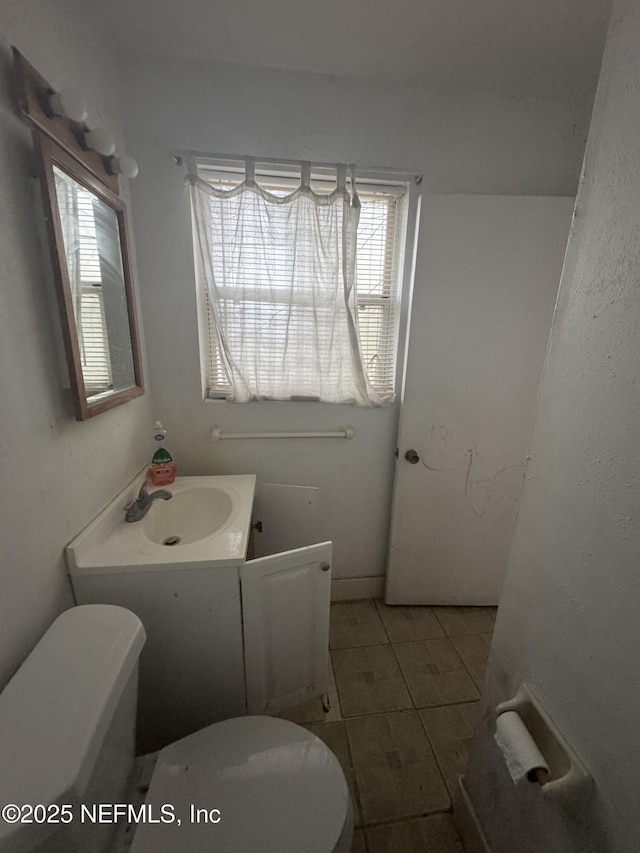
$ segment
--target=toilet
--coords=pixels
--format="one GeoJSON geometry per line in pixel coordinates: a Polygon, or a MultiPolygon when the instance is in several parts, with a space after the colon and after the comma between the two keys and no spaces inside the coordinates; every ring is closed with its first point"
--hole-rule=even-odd
{"type": "Polygon", "coordinates": [[[0,804],[38,805],[38,811],[22,813],[32,821],[11,823],[0,818],[0,853],[77,851],[81,853],[105,853],[112,849],[118,828],[116,819],[128,811],[134,834],[130,853],[333,853],[349,853],[353,834],[353,814],[346,780],[337,759],[321,740],[298,725],[275,717],[249,716],[225,720],[202,729],[160,750],[143,805],[127,807],[134,764],[138,658],[146,638],[141,621],[130,611],[113,605],[86,605],[72,608],[58,617],[0,695],[0,804]]]}

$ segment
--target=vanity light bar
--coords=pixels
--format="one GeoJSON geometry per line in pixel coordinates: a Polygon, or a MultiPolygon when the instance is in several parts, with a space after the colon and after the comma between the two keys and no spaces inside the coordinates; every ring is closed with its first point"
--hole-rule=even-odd
{"type": "MultiPolygon", "coordinates": [[[[63,115],[58,114],[69,108],[69,101],[65,98],[66,107],[56,99],[51,103],[50,98],[58,93],[15,47],[12,48],[20,107],[24,115],[33,126],[51,139],[78,161],[114,193],[119,194],[118,175],[108,172],[103,155],[92,149],[85,149],[79,139],[85,129],[84,121],[76,122],[67,113],[63,115]]],[[[82,115],[82,105],[72,102],[71,111],[76,115],[82,115]]]]}
{"type": "Polygon", "coordinates": [[[30,122],[83,164],[87,169],[115,193],[119,192],[118,174],[132,180],[138,173],[138,165],[132,157],[124,153],[116,153],[116,140],[108,128],[88,122],[89,111],[83,98],[73,88],[57,92],[14,46],[12,49],[21,110],[30,122]]]}

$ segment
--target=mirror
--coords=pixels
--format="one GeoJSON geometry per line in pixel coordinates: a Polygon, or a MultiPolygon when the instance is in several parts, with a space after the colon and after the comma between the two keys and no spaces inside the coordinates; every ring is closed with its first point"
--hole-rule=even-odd
{"type": "Polygon", "coordinates": [[[71,384],[75,394],[77,420],[84,420],[143,394],[143,386],[125,207],[121,199],[78,160],[46,135],[33,131],[41,163],[45,213],[71,384]]]}

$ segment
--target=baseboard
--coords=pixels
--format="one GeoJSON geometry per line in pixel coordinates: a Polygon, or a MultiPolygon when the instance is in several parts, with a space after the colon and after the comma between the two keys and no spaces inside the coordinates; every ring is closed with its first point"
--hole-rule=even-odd
{"type": "Polygon", "coordinates": [[[463,777],[460,775],[456,792],[453,799],[453,819],[463,844],[465,853],[491,853],[491,849],[487,841],[480,823],[464,786],[463,777]]]}
{"type": "Polygon", "coordinates": [[[334,579],[331,584],[331,601],[352,600],[370,598],[382,598],[384,593],[385,576],[370,577],[334,579]]]}

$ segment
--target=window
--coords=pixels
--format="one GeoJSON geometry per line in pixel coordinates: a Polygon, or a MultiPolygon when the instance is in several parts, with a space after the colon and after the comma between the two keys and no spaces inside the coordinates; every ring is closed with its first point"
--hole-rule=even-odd
{"type": "Polygon", "coordinates": [[[394,389],[399,305],[400,251],[404,223],[403,210],[404,196],[381,189],[375,191],[371,190],[359,193],[362,205],[358,233],[356,270],[358,315],[361,349],[369,380],[377,391],[393,393],[394,389]]]}
{"type": "MultiPolygon", "coordinates": [[[[368,380],[381,399],[391,399],[394,392],[399,313],[399,294],[405,226],[406,185],[357,181],[357,190],[361,205],[357,236],[356,265],[356,301],[361,355],[368,380]]],[[[264,330],[267,326],[273,341],[289,332],[292,320],[291,295],[287,277],[283,274],[282,288],[278,288],[278,277],[289,263],[283,246],[273,245],[265,265],[257,264],[251,273],[251,287],[245,287],[240,297],[232,287],[218,288],[218,299],[223,301],[228,335],[240,334],[240,319],[245,324],[242,334],[247,335],[247,320],[256,333],[256,346],[264,359],[264,330]]],[[[231,390],[220,345],[211,301],[204,286],[201,290],[201,319],[202,351],[206,395],[210,397],[227,397],[231,390]]],[[[285,197],[299,185],[301,180],[289,176],[279,166],[277,170],[261,170],[255,178],[261,188],[276,196],[285,197]]],[[[211,186],[228,192],[244,180],[244,172],[199,165],[199,176],[211,186]]],[[[234,279],[234,254],[214,241],[212,249],[214,271],[218,280],[226,282],[234,279]]],[[[316,193],[329,195],[336,187],[336,178],[321,174],[312,176],[311,187],[316,193]]],[[[299,301],[300,345],[307,333],[302,315],[308,308],[309,295],[302,284],[298,295],[299,301]]],[[[243,232],[245,243],[261,240],[261,224],[252,222],[243,232]]],[[[313,234],[303,231],[297,239],[317,239],[313,234]]],[[[272,369],[278,369],[279,357],[275,347],[272,369]]],[[[230,199],[224,203],[231,206],[234,200],[230,199]]]]}

